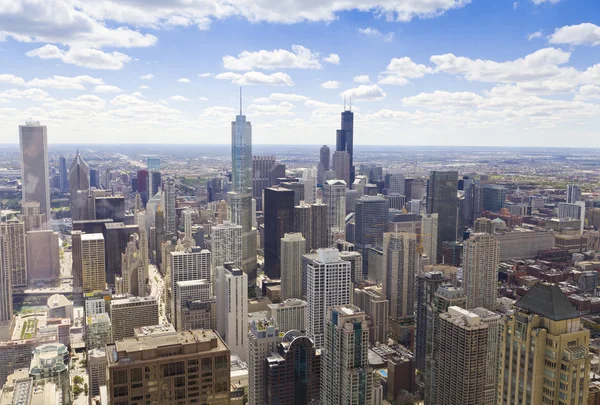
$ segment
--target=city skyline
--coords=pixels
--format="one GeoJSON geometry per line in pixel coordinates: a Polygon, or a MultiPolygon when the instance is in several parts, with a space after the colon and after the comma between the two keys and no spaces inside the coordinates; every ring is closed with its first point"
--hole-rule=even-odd
{"type": "Polygon", "coordinates": [[[600,146],[594,134],[598,123],[598,69],[596,49],[600,27],[591,23],[599,16],[591,1],[524,0],[495,2],[446,0],[428,4],[380,0],[366,4],[356,1],[343,6],[329,2],[319,6],[292,1],[292,13],[275,4],[261,4],[252,8],[240,1],[206,7],[197,2],[161,7],[160,2],[148,9],[111,2],[105,7],[93,7],[87,3],[53,3],[17,2],[10,10],[0,8],[0,26],[0,51],[12,64],[0,72],[0,139],[16,143],[15,127],[31,117],[49,126],[52,143],[101,142],[208,144],[226,141],[227,128],[237,109],[237,87],[245,86],[245,113],[253,120],[255,144],[316,144],[334,143],[337,117],[344,109],[344,97],[352,98],[356,145],[503,145],[600,146]],[[50,18],[57,12],[65,19],[50,18]],[[36,24],[28,24],[35,14],[36,24]]]}

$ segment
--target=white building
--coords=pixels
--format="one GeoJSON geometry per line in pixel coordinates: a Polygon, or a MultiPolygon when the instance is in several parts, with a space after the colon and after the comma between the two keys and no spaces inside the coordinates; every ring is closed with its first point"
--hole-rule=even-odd
{"type": "Polygon", "coordinates": [[[341,180],[327,180],[323,186],[323,203],[328,205],[327,209],[328,211],[327,220],[329,231],[328,230],[330,246],[333,243],[332,236],[333,232],[341,232],[345,234],[346,201],[346,190],[347,186],[345,181],[341,180]]]}
{"type": "Polygon", "coordinates": [[[226,263],[230,262],[240,269],[242,268],[242,226],[234,224],[229,221],[223,221],[223,224],[220,224],[211,228],[212,258],[212,266],[215,270],[218,266],[222,266],[226,263]]]}
{"type": "Polygon", "coordinates": [[[308,168],[304,170],[300,181],[304,186],[304,199],[305,203],[312,204],[316,202],[316,196],[317,174],[317,168],[308,168]]]}
{"type": "Polygon", "coordinates": [[[351,303],[351,291],[352,287],[351,278],[351,263],[347,261],[342,260],[338,250],[334,248],[329,248],[325,249],[317,249],[317,258],[307,264],[307,294],[308,314],[307,335],[313,339],[316,348],[322,347],[324,340],[324,326],[328,308],[337,305],[345,305],[351,303]]]}
{"type": "Polygon", "coordinates": [[[250,330],[248,334],[248,370],[249,388],[248,403],[251,405],[264,405],[266,401],[266,374],[265,359],[272,353],[277,351],[277,347],[281,340],[282,336],[276,322],[272,320],[267,320],[261,321],[253,320],[250,324],[250,330]]]}
{"type": "Polygon", "coordinates": [[[240,269],[229,263],[225,263],[225,265],[217,267],[216,291],[217,303],[217,330],[230,349],[232,353],[237,354],[243,361],[247,361],[247,342],[248,320],[248,286],[247,275],[240,269]]]}
{"type": "Polygon", "coordinates": [[[462,261],[463,271],[463,286],[467,300],[467,308],[483,307],[491,311],[495,311],[498,285],[498,271],[500,250],[499,243],[493,235],[482,233],[470,234],[470,238],[463,242],[463,257],[462,261]]]}
{"type": "Polygon", "coordinates": [[[211,297],[211,285],[210,280],[204,279],[197,280],[197,279],[176,282],[176,287],[177,293],[175,297],[175,307],[172,313],[176,322],[175,327],[177,331],[184,331],[184,320],[182,317],[183,312],[188,306],[189,302],[197,301],[208,302],[211,297]]]}
{"type": "Polygon", "coordinates": [[[163,182],[162,199],[163,207],[165,215],[165,229],[167,235],[176,235],[176,196],[175,183],[172,178],[168,178],[167,180],[163,182]]]}
{"type": "Polygon", "coordinates": [[[423,247],[423,252],[430,260],[430,262],[435,263],[437,259],[437,245],[438,223],[438,216],[437,212],[432,214],[426,214],[422,216],[421,235],[421,243],[423,247]]]}
{"type": "Polygon", "coordinates": [[[306,331],[307,327],[307,301],[294,298],[290,298],[281,303],[267,304],[267,319],[275,318],[280,331],[284,333],[293,330],[306,331]]]}
{"type": "Polygon", "coordinates": [[[301,233],[286,233],[281,240],[281,293],[282,299],[295,298],[300,298],[302,293],[302,256],[306,250],[306,240],[301,233]]]}
{"type": "Polygon", "coordinates": [[[102,233],[94,233],[92,234],[81,234],[81,257],[82,263],[81,270],[82,276],[83,292],[87,293],[95,291],[101,291],[106,289],[106,275],[105,252],[105,241],[102,233]]]}
{"type": "Polygon", "coordinates": [[[132,297],[121,299],[112,300],[110,304],[110,314],[112,326],[112,341],[116,341],[135,336],[134,329],[139,327],[159,324],[159,303],[156,297],[148,296],[150,297],[132,297]]]}

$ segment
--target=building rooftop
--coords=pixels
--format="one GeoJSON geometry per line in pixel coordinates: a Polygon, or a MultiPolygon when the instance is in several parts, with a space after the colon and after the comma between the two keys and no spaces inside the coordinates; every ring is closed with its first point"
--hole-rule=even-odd
{"type": "Polygon", "coordinates": [[[141,297],[133,296],[132,297],[128,297],[117,299],[113,299],[111,302],[111,308],[116,305],[120,305],[124,304],[140,302],[157,303],[157,298],[152,296],[145,297],[141,297]]]}
{"type": "Polygon", "coordinates": [[[81,236],[81,240],[104,240],[104,238],[102,234],[100,233],[93,233],[89,234],[82,234],[81,236]]]}
{"type": "Polygon", "coordinates": [[[160,324],[162,325],[142,326],[144,327],[134,328],[134,336],[139,337],[148,337],[165,336],[170,335],[176,332],[174,327],[170,324],[160,324]]]}
{"type": "Polygon", "coordinates": [[[550,319],[556,321],[576,318],[580,317],[579,313],[571,304],[567,298],[556,284],[541,283],[537,283],[520,299],[515,303],[515,307],[550,319]]]}

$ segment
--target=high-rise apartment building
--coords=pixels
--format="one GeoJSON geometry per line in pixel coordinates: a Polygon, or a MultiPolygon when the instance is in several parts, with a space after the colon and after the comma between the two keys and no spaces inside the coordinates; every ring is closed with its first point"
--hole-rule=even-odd
{"type": "Polygon", "coordinates": [[[355,288],[353,304],[362,309],[369,318],[371,327],[370,342],[373,347],[377,343],[386,344],[388,338],[389,301],[384,294],[374,289],[368,288],[361,289],[355,288]]]}
{"type": "Polygon", "coordinates": [[[421,225],[421,242],[423,249],[423,254],[427,256],[430,260],[430,263],[437,263],[437,254],[438,232],[438,214],[426,214],[422,216],[421,225]]]}
{"type": "Polygon", "coordinates": [[[231,221],[236,224],[242,226],[242,238],[241,249],[242,259],[241,268],[245,273],[249,275],[249,280],[254,280],[257,266],[257,232],[253,225],[253,202],[251,193],[245,193],[231,192],[228,193],[231,210],[231,221]]]}
{"type": "Polygon", "coordinates": [[[588,394],[590,362],[589,352],[590,332],[583,327],[579,313],[569,302],[558,286],[553,284],[537,283],[514,305],[514,312],[508,316],[501,334],[498,386],[498,403],[523,404],[572,404],[581,405],[588,404],[588,394]]]}
{"type": "Polygon", "coordinates": [[[112,334],[111,321],[108,313],[99,313],[101,314],[86,316],[85,319],[85,325],[86,347],[88,350],[95,349],[104,348],[106,344],[112,342],[112,334]]]}
{"type": "Polygon", "coordinates": [[[27,258],[26,239],[25,226],[24,222],[16,219],[12,219],[6,221],[0,222],[0,234],[5,238],[7,247],[6,251],[12,286],[14,288],[25,287],[28,281],[26,256],[27,258]]]}
{"type": "Polygon", "coordinates": [[[267,304],[267,319],[275,319],[280,330],[283,333],[291,330],[306,331],[307,317],[307,302],[303,300],[294,298],[290,298],[280,303],[267,304]]]}
{"type": "Polygon", "coordinates": [[[159,324],[159,303],[157,297],[131,297],[120,299],[113,299],[110,304],[110,314],[112,326],[112,341],[116,341],[135,336],[134,329],[146,326],[155,325],[159,324]]]}
{"type": "Polygon", "coordinates": [[[169,253],[170,267],[170,288],[171,294],[169,304],[171,308],[171,317],[172,324],[176,326],[181,325],[180,321],[177,317],[178,312],[189,302],[187,300],[181,301],[179,294],[178,282],[182,282],[196,280],[206,280],[205,292],[202,297],[206,299],[210,296],[210,284],[212,280],[211,273],[211,251],[197,247],[191,247],[183,251],[175,251],[169,253]],[[181,305],[177,308],[177,302],[181,305]]]}
{"type": "Polygon", "coordinates": [[[301,233],[286,233],[281,240],[281,293],[282,299],[295,298],[300,298],[302,293],[302,256],[306,250],[306,240],[301,233]]]}
{"type": "Polygon", "coordinates": [[[294,192],[288,189],[277,187],[264,188],[264,222],[265,226],[264,231],[264,258],[265,262],[264,267],[266,275],[273,279],[279,279],[281,275],[281,266],[280,262],[281,254],[281,239],[287,233],[293,232],[294,222],[294,192]]]}
{"type": "Polygon", "coordinates": [[[72,265],[73,287],[76,288],[83,288],[83,268],[82,245],[82,237],[84,233],[78,230],[74,230],[71,232],[72,244],[72,265]]]}
{"type": "MultiPolygon", "coordinates": [[[[51,383],[55,385],[55,389],[54,398],[57,398],[59,404],[69,405],[72,404],[71,393],[71,386],[69,360],[69,350],[64,344],[58,343],[48,343],[36,347],[33,351],[31,361],[29,368],[29,377],[38,382],[51,383]]],[[[18,404],[20,402],[16,401],[12,403],[18,404]]]]}
{"type": "Polygon", "coordinates": [[[463,257],[462,261],[463,271],[463,282],[465,293],[467,297],[467,308],[483,307],[491,311],[495,311],[498,285],[499,244],[493,235],[482,233],[471,234],[469,239],[465,240],[463,244],[463,257]]]}
{"type": "Polygon", "coordinates": [[[335,241],[333,237],[334,234],[345,233],[346,201],[346,191],[347,183],[342,180],[327,180],[323,186],[323,203],[327,205],[327,209],[328,245],[331,246],[335,241]]]}
{"type": "Polygon", "coordinates": [[[567,185],[566,196],[566,202],[569,203],[573,204],[577,202],[577,201],[581,201],[581,188],[578,186],[573,184],[569,184],[567,185]]]}
{"type": "Polygon", "coordinates": [[[440,314],[437,327],[433,352],[435,360],[435,384],[432,388],[435,394],[430,404],[466,404],[481,405],[485,404],[484,390],[486,378],[488,333],[488,324],[482,322],[481,317],[474,313],[458,307],[450,307],[447,312],[440,314]]]}
{"type": "Polygon", "coordinates": [[[464,183],[463,190],[464,188],[464,200],[462,203],[461,212],[462,222],[465,227],[470,227],[476,219],[480,217],[483,211],[483,188],[480,182],[473,179],[463,179],[464,183]]]}
{"type": "Polygon", "coordinates": [[[432,214],[437,213],[438,217],[437,262],[441,261],[442,255],[441,249],[443,241],[455,241],[457,237],[458,205],[457,191],[458,185],[458,172],[454,171],[449,171],[445,172],[439,171],[431,171],[427,191],[427,213],[432,214]]]}
{"type": "Polygon", "coordinates": [[[217,277],[215,294],[217,298],[217,328],[220,336],[222,336],[226,343],[233,353],[237,355],[245,362],[247,358],[248,308],[248,288],[247,275],[240,269],[236,267],[231,263],[225,263],[224,266],[220,266],[216,268],[216,273],[217,277]]]}
{"type": "Polygon", "coordinates": [[[351,184],[350,181],[350,158],[347,151],[334,151],[332,159],[332,170],[334,170],[336,174],[336,178],[344,181],[347,185],[351,184]]]}
{"type": "Polygon", "coordinates": [[[266,371],[265,362],[268,355],[276,351],[277,347],[281,341],[280,330],[275,322],[271,320],[261,320],[263,321],[252,320],[250,324],[248,336],[248,383],[249,387],[248,398],[249,405],[264,405],[267,401],[267,396],[266,371]]]}
{"type": "Polygon", "coordinates": [[[76,155],[69,168],[69,185],[70,195],[71,215],[73,220],[84,220],[88,219],[88,215],[87,194],[89,193],[90,185],[90,180],[89,167],[77,150],[76,155]]]}
{"type": "Polygon", "coordinates": [[[27,253],[26,257],[28,282],[32,282],[38,280],[57,280],[60,276],[60,265],[59,238],[58,234],[50,230],[42,230],[40,231],[30,231],[26,233],[26,249],[27,253]]]}
{"type": "Polygon", "coordinates": [[[89,377],[89,391],[90,403],[93,404],[92,399],[100,396],[100,387],[106,385],[107,360],[105,347],[88,351],[86,360],[87,362],[87,370],[89,377]]]}
{"type": "Polygon", "coordinates": [[[0,322],[10,321],[12,318],[13,310],[11,272],[9,262],[7,238],[4,235],[0,234],[0,322]]]}
{"type": "Polygon", "coordinates": [[[80,236],[81,246],[81,260],[82,264],[81,268],[83,293],[96,291],[106,289],[106,277],[105,254],[105,241],[102,234],[97,233],[95,234],[83,234],[80,236]]]}
{"type": "Polygon", "coordinates": [[[415,276],[418,272],[419,262],[419,256],[417,246],[417,239],[416,234],[390,232],[392,233],[385,233],[383,239],[383,263],[385,276],[383,282],[383,290],[390,303],[390,318],[397,320],[414,316],[414,298],[415,276]]]}
{"type": "Polygon", "coordinates": [[[389,206],[387,201],[381,196],[363,196],[356,201],[355,214],[355,228],[354,243],[363,256],[363,268],[362,270],[363,278],[367,278],[368,272],[368,252],[371,247],[381,246],[383,242],[383,234],[387,231],[389,206]]]}
{"type": "Polygon", "coordinates": [[[291,330],[284,335],[276,351],[272,352],[266,359],[266,389],[267,395],[265,405],[288,404],[318,404],[320,395],[320,381],[321,353],[316,349],[312,340],[303,333],[296,330],[291,330]]]}
{"type": "Polygon", "coordinates": [[[121,339],[105,347],[108,366],[107,375],[107,387],[110,405],[127,405],[137,403],[141,400],[162,405],[185,405],[192,404],[229,405],[230,375],[230,351],[218,334],[210,330],[193,330],[182,332],[164,331],[160,328],[147,328],[141,336],[121,339]]]}
{"type": "Polygon", "coordinates": [[[219,266],[223,266],[225,262],[230,262],[234,263],[236,267],[241,268],[242,264],[242,226],[234,224],[229,221],[225,221],[221,224],[211,227],[211,239],[212,247],[211,251],[212,255],[212,266],[214,270],[219,266]]]}
{"type": "Polygon", "coordinates": [[[338,305],[345,305],[351,302],[352,287],[351,278],[351,266],[350,262],[342,260],[338,250],[333,248],[318,249],[316,257],[307,264],[306,276],[307,280],[308,323],[307,328],[307,334],[314,340],[316,348],[321,348],[324,342],[325,324],[328,308],[338,305]]]}
{"type": "Polygon", "coordinates": [[[353,123],[354,116],[352,111],[349,109],[341,113],[341,129],[336,131],[336,151],[347,151],[349,158],[349,166],[350,180],[348,184],[352,184],[354,182],[355,170],[353,163],[353,123]]]}
{"type": "Polygon", "coordinates": [[[262,192],[265,188],[273,186],[271,182],[271,171],[276,165],[276,160],[275,156],[254,156],[252,161],[253,165],[253,172],[252,196],[257,202],[257,210],[263,210],[262,192]]]}
{"type": "Polygon", "coordinates": [[[372,404],[373,388],[373,371],[368,362],[368,353],[370,330],[368,316],[358,307],[351,305],[328,307],[325,329],[325,340],[322,352],[321,377],[321,392],[320,397],[321,403],[336,405],[348,404],[357,405],[367,405],[372,404]]]}
{"type": "Polygon", "coordinates": [[[319,162],[317,169],[317,183],[319,186],[324,184],[325,179],[324,178],[324,173],[330,170],[330,162],[331,154],[330,149],[327,145],[323,145],[320,149],[319,162]]]}
{"type": "Polygon", "coordinates": [[[310,204],[303,203],[294,207],[294,232],[300,233],[305,239],[305,253],[308,253],[310,251],[312,244],[312,213],[310,204]]]}
{"type": "Polygon", "coordinates": [[[29,121],[23,126],[19,126],[21,165],[22,197],[22,202],[28,202],[35,201],[40,203],[40,213],[45,215],[45,222],[44,229],[50,229],[51,214],[50,195],[47,128],[36,121],[29,121]]]}
{"type": "Polygon", "coordinates": [[[493,312],[481,307],[468,310],[480,318],[481,322],[487,325],[486,366],[484,385],[484,404],[494,405],[497,404],[498,374],[498,368],[500,344],[500,337],[504,322],[500,314],[493,312]]]}

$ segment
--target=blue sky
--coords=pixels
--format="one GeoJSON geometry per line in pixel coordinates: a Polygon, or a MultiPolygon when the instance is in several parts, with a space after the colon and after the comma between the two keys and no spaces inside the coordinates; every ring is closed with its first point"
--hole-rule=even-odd
{"type": "Polygon", "coordinates": [[[0,143],[18,142],[18,126],[31,116],[46,125],[52,143],[230,143],[230,124],[238,110],[238,87],[243,84],[245,113],[253,124],[254,143],[319,144],[333,142],[345,96],[352,96],[357,144],[440,145],[503,145],[600,146],[600,26],[600,4],[594,0],[291,0],[0,0],[0,143]]]}

